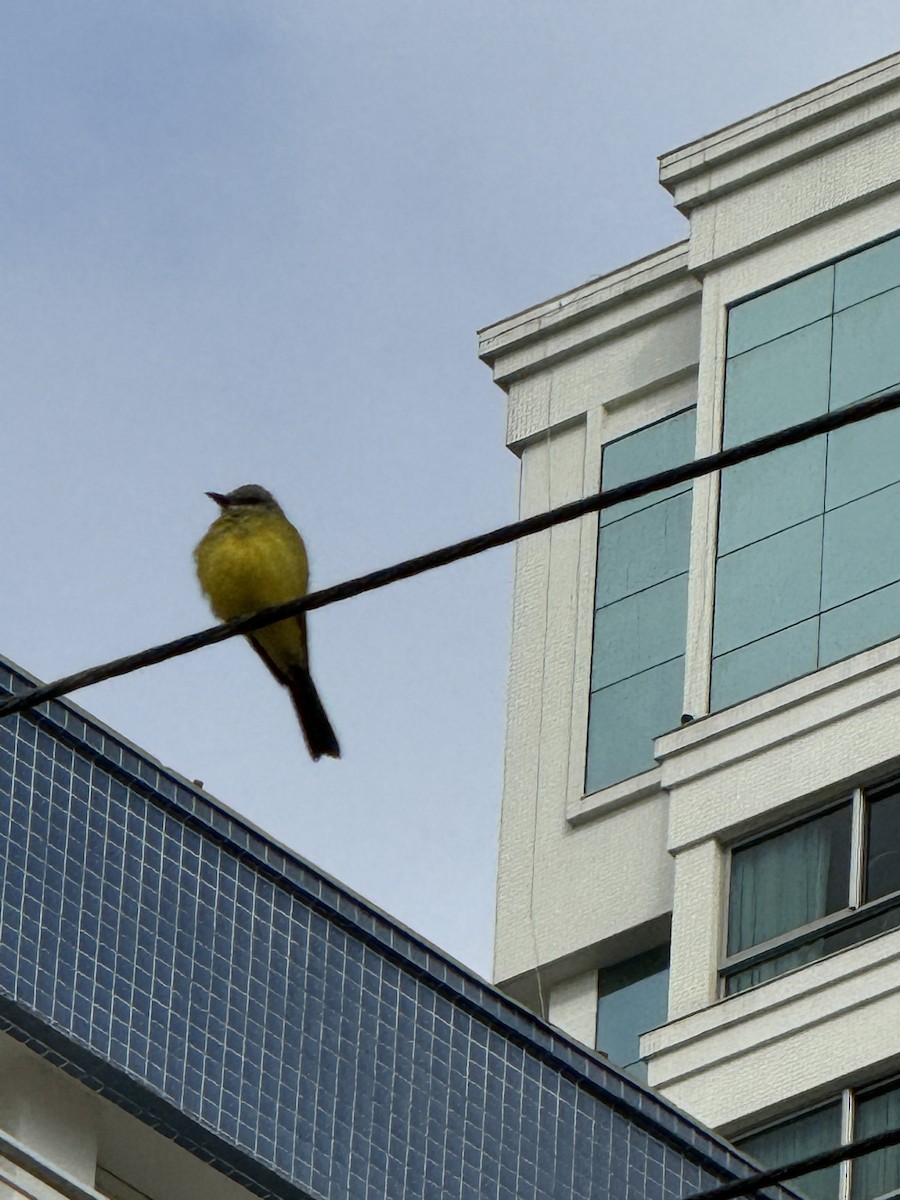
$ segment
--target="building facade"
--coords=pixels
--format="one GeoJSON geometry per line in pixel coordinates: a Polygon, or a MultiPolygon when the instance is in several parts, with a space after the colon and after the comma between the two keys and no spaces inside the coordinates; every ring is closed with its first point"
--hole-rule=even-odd
{"type": "MultiPolygon", "coordinates": [[[[625,1074],[517,1004],[71,704],[55,702],[0,721],[0,1200],[243,1200],[252,1196],[286,1200],[677,1200],[752,1172],[748,1158],[625,1074]]],[[[0,659],[0,695],[21,692],[36,681],[0,659]]]]}
{"type": "MultiPolygon", "coordinates": [[[[688,1112],[769,1160],[784,1160],[900,1124],[900,414],[893,412],[527,539],[517,549],[496,927],[495,978],[502,988],[654,1086],[688,1112]]],[[[660,179],[689,223],[687,239],[481,331],[479,351],[508,397],[508,444],[521,459],[521,511],[524,516],[731,446],[900,385],[900,55],[893,55],[661,157],[660,179]]],[[[887,1151],[801,1183],[815,1198],[867,1200],[900,1189],[900,1154],[887,1151]]]]}

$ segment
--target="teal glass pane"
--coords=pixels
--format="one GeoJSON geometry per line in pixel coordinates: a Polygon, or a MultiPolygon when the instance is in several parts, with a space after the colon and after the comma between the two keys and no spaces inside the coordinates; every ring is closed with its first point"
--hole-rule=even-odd
{"type": "Polygon", "coordinates": [[[718,550],[721,555],[822,513],[825,488],[825,437],[820,437],[739,464],[722,472],[718,550]]]}
{"type": "MultiPolygon", "coordinates": [[[[606,490],[693,460],[695,456],[696,410],[690,409],[610,443],[603,449],[601,484],[602,489],[606,490]]],[[[687,482],[640,499],[617,505],[601,513],[601,523],[608,524],[670,496],[690,490],[691,483],[687,482]]]]}
{"type": "Polygon", "coordinates": [[[729,361],[726,368],[725,417],[724,443],[726,448],[808,419],[827,411],[832,320],[828,318],[749,351],[729,361]]]}
{"type": "Polygon", "coordinates": [[[896,484],[825,514],[825,525],[822,574],[822,609],[830,609],[900,579],[900,484],[896,484]]]}
{"type": "Polygon", "coordinates": [[[727,354],[731,357],[831,314],[834,282],[834,267],[828,266],[733,307],[729,312],[727,354]]]}
{"type": "Polygon", "coordinates": [[[587,792],[596,791],[654,767],[653,739],[679,725],[683,701],[683,657],[614,684],[592,694],[590,702],[586,782],[587,792]]]}
{"type": "Polygon", "coordinates": [[[822,613],[820,620],[819,667],[824,666],[900,635],[900,583],[895,583],[822,613]]]}
{"type": "Polygon", "coordinates": [[[900,384],[900,288],[863,302],[835,315],[831,391],[831,407],[836,408],[900,384]]]}
{"type": "Polygon", "coordinates": [[[835,271],[835,291],[834,308],[838,310],[900,285],[900,238],[894,237],[869,249],[853,255],[836,264],[835,271]]]}
{"type": "Polygon", "coordinates": [[[717,568],[713,649],[716,656],[815,615],[818,611],[822,547],[822,518],[819,517],[733,552],[719,559],[717,568]]]}
{"type": "Polygon", "coordinates": [[[688,576],[684,574],[596,610],[591,690],[593,691],[685,653],[688,576]]]}
{"type": "MultiPolygon", "coordinates": [[[[888,1195],[894,1196],[900,1188],[900,1147],[895,1145],[858,1158],[852,1164],[851,1200],[869,1200],[888,1195]]],[[[854,1141],[860,1141],[900,1127],[900,1086],[894,1085],[860,1097],[857,1102],[854,1141]]]]}
{"type": "MultiPolygon", "coordinates": [[[[841,1142],[841,1105],[839,1101],[746,1138],[737,1139],[734,1144],[768,1168],[775,1168],[839,1146],[841,1142]]],[[[789,1180],[790,1189],[812,1200],[837,1200],[840,1189],[840,1165],[836,1165],[789,1180]]]]}
{"type": "Polygon", "coordinates": [[[828,437],[826,508],[830,509],[891,484],[900,481],[900,410],[882,414],[832,432],[828,437]]]}
{"type": "Polygon", "coordinates": [[[711,685],[711,706],[713,710],[722,709],[816,670],[817,658],[818,616],[807,620],[713,659],[711,685]]]}
{"type": "Polygon", "coordinates": [[[597,1027],[597,1048],[616,1064],[625,1067],[642,1079],[646,1079],[646,1067],[640,1059],[639,1039],[643,1034],[664,1024],[668,1011],[669,947],[663,946],[600,970],[599,975],[597,1027]]]}
{"type": "Polygon", "coordinates": [[[600,607],[688,570],[692,495],[688,492],[661,502],[601,529],[599,536],[596,605],[600,607]]]}

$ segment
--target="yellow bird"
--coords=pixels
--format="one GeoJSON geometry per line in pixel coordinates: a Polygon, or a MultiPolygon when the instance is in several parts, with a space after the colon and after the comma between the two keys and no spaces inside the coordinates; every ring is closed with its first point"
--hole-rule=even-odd
{"type": "MultiPolygon", "coordinates": [[[[221,512],[193,552],[199,581],[215,616],[224,622],[307,594],[309,569],[305,544],[272,495],[260,485],[246,484],[226,494],[211,492],[205,493],[220,506],[221,512]]],[[[305,612],[246,635],[275,678],[289,690],[310,755],[316,761],[323,755],[340,758],[340,746],[312,679],[309,669],[306,616],[305,612]]]]}

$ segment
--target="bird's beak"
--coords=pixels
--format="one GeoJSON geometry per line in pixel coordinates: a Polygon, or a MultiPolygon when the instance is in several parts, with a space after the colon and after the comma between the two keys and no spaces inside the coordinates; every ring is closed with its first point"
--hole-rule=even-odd
{"type": "Polygon", "coordinates": [[[219,493],[213,492],[206,492],[205,494],[222,508],[226,507],[228,503],[227,497],[219,493]]]}

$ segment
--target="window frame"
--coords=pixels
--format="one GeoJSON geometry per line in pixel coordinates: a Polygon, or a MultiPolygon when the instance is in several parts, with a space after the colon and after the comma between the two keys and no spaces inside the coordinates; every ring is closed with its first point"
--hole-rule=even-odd
{"type": "MultiPolygon", "coordinates": [[[[683,723],[690,621],[689,613],[691,574],[691,544],[693,536],[693,511],[694,481],[689,481],[670,496],[668,488],[661,496],[649,496],[638,502],[641,507],[633,509],[623,517],[616,516],[615,508],[599,514],[593,545],[593,560],[591,574],[590,642],[587,663],[587,701],[584,712],[584,749],[580,772],[582,797],[596,796],[612,789],[618,789],[659,769],[657,762],[616,780],[595,785],[591,777],[591,718],[595,695],[682,659],[679,718],[683,723]],[[684,647],[681,653],[596,688],[593,684],[597,652],[597,621],[602,609],[627,601],[642,593],[671,582],[683,575],[686,580],[684,647]],[[676,575],[629,593],[598,607],[597,592],[602,564],[602,533],[622,520],[682,496],[690,497],[690,522],[687,539],[685,569],[676,575]]],[[[601,490],[609,486],[604,470],[604,459],[610,448],[668,422],[693,413],[692,455],[696,456],[697,423],[699,416],[699,399],[695,391],[689,403],[680,398],[677,406],[599,443],[598,486],[601,490]]],[[[661,736],[672,730],[664,730],[655,736],[661,736]]]]}
{"type": "MultiPolygon", "coordinates": [[[[740,1149],[744,1141],[840,1103],[841,1127],[840,1144],[845,1147],[854,1145],[859,1103],[882,1092],[900,1090],[900,1074],[893,1074],[884,1078],[856,1086],[851,1085],[843,1088],[836,1094],[797,1110],[787,1112],[778,1120],[752,1127],[729,1139],[740,1149]]],[[[852,1200],[852,1174],[855,1160],[845,1159],[840,1164],[839,1182],[837,1200],[852,1200]]],[[[890,1192],[880,1194],[871,1200],[892,1200],[900,1195],[900,1187],[890,1192]]],[[[797,1183],[805,1177],[800,1176],[785,1182],[802,1193],[802,1186],[797,1183]]],[[[767,1164],[773,1168],[784,1164],[767,1164]]]]}
{"type": "MultiPolygon", "coordinates": [[[[865,226],[857,230],[858,240],[848,235],[849,244],[823,258],[817,256],[773,280],[764,263],[747,278],[744,273],[732,288],[732,277],[705,280],[702,293],[703,325],[715,324],[714,348],[701,350],[698,379],[691,400],[686,395],[668,400],[648,419],[616,422],[616,432],[607,438],[605,426],[598,427],[595,413],[588,413],[589,442],[597,455],[599,487],[605,487],[601,462],[607,448],[694,408],[696,413],[695,458],[722,450],[725,415],[725,374],[729,325],[735,308],[895,241],[900,245],[900,227],[893,225],[876,236],[865,226]]],[[[722,471],[695,479],[692,489],[692,514],[688,568],[688,587],[681,724],[738,708],[833,667],[836,663],[850,661],[900,636],[900,629],[868,645],[728,703],[712,705],[713,649],[718,569],[722,471]]],[[[588,570],[578,568],[588,610],[584,639],[586,698],[578,701],[570,753],[574,774],[581,781],[567,803],[567,819],[574,825],[609,804],[619,805],[659,787],[658,762],[613,782],[595,784],[588,773],[597,611],[596,592],[600,558],[599,539],[602,521],[598,523],[588,570]]],[[[888,287],[831,310],[830,317],[894,287],[888,287]]],[[[601,405],[604,414],[618,408],[619,398],[601,405]]],[[[657,736],[678,731],[677,725],[657,736]]],[[[822,617],[821,606],[814,619],[822,617]]]]}
{"type": "Polygon", "coordinates": [[[667,1022],[669,1009],[668,993],[671,976],[671,939],[669,936],[665,941],[659,942],[638,953],[610,963],[598,968],[596,979],[597,999],[594,1023],[594,1049],[610,1062],[630,1075],[646,1083],[646,1071],[647,1061],[640,1053],[640,1040],[645,1034],[667,1022]],[[627,1063],[621,1063],[614,1059],[602,1045],[603,1037],[602,1009],[604,997],[603,988],[603,975],[616,968],[620,968],[638,960],[649,960],[653,956],[665,960],[665,965],[640,977],[642,981],[654,979],[664,974],[666,979],[666,997],[661,1021],[637,1033],[638,1056],[627,1063]]]}
{"type": "Polygon", "coordinates": [[[893,784],[900,790],[900,776],[893,775],[885,779],[853,788],[851,792],[802,815],[797,815],[764,831],[760,831],[728,845],[723,885],[724,891],[718,974],[718,993],[721,999],[743,994],[882,935],[882,931],[828,952],[813,960],[787,969],[759,982],[734,991],[728,991],[728,982],[734,976],[826,935],[833,935],[900,907],[900,888],[870,901],[864,901],[865,871],[868,858],[867,818],[870,793],[877,793],[893,784]],[[852,805],[849,855],[848,904],[840,909],[733,954],[727,954],[727,933],[732,901],[732,866],[734,853],[772,839],[848,805],[852,805]]]}
{"type": "MultiPolygon", "coordinates": [[[[786,1113],[779,1120],[754,1127],[732,1139],[738,1149],[743,1149],[743,1143],[747,1140],[786,1126],[794,1122],[831,1108],[838,1108],[840,1117],[840,1142],[842,1146],[851,1144],[855,1109],[851,1088],[844,1088],[836,1095],[832,1095],[798,1110],[786,1113]]],[[[839,1179],[837,1200],[850,1200],[850,1160],[839,1162],[839,1179]]],[[[800,1182],[807,1176],[798,1176],[785,1182],[787,1187],[804,1195],[800,1182]]],[[[756,1157],[751,1148],[744,1151],[757,1161],[772,1169],[783,1164],[766,1164],[756,1157]]]]}
{"type": "MultiPolygon", "coordinates": [[[[726,703],[713,704],[713,677],[715,660],[723,658],[726,652],[714,654],[714,643],[719,564],[722,558],[719,553],[723,471],[716,472],[714,492],[706,514],[709,527],[703,531],[708,540],[709,558],[702,569],[710,571],[708,617],[703,623],[702,682],[697,698],[701,706],[696,716],[709,715],[737,707],[803,678],[812,676],[838,662],[846,661],[900,636],[900,626],[890,635],[775,684],[726,703]]],[[[728,340],[733,310],[823,271],[837,267],[892,242],[900,243],[900,227],[896,227],[876,237],[869,237],[857,245],[808,264],[801,269],[737,295],[729,295],[719,300],[720,322],[717,332],[715,379],[716,402],[713,406],[713,444],[710,452],[722,449],[724,445],[726,412],[726,376],[729,359],[728,340]]],[[[886,293],[900,288],[900,281],[891,287],[886,287],[836,307],[837,297],[833,298],[829,319],[833,322],[837,315],[886,293]]],[[[802,624],[809,616],[733,649],[740,650],[802,624]]],[[[691,659],[690,650],[692,615],[688,614],[688,659],[686,663],[686,702],[688,672],[700,665],[691,659]]],[[[824,612],[836,611],[842,604],[823,610],[820,603],[815,619],[820,620],[824,612]]],[[[845,602],[852,603],[883,589],[884,585],[845,602]]],[[[775,532],[784,533],[806,522],[798,522],[775,532]]],[[[731,357],[737,357],[760,347],[750,346],[731,357]]],[[[775,341],[798,330],[789,330],[769,340],[775,341]]],[[[822,516],[836,509],[823,508],[822,516]]],[[[807,329],[815,320],[798,327],[807,329]]],[[[820,565],[820,586],[824,567],[820,565]]],[[[700,406],[698,402],[698,421],[700,417],[700,406]]],[[[694,560],[692,547],[692,573],[694,560]]],[[[878,389],[869,394],[878,394],[878,389]]]]}

